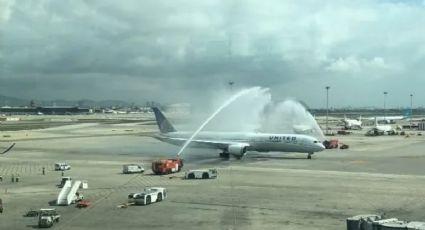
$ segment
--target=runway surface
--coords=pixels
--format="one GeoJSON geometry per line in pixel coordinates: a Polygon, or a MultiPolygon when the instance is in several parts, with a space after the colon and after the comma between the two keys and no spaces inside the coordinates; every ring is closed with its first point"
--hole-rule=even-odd
{"type": "Polygon", "coordinates": [[[89,189],[81,191],[92,204],[88,209],[79,209],[72,206],[54,206],[62,215],[61,221],[53,228],[60,229],[141,229],[293,229],[345,229],[345,218],[359,214],[376,213],[408,220],[425,221],[425,151],[425,138],[414,134],[408,138],[401,136],[366,137],[359,132],[349,136],[336,136],[339,140],[350,145],[348,150],[328,150],[314,155],[312,160],[306,159],[306,154],[259,153],[251,152],[241,160],[223,160],[218,157],[218,151],[190,149],[182,154],[185,161],[184,170],[213,167],[218,168],[219,178],[209,180],[182,180],[184,172],[167,176],[151,175],[150,161],[161,158],[174,157],[179,148],[161,142],[151,137],[157,130],[155,123],[141,121],[133,123],[107,123],[101,122],[75,123],[43,129],[12,131],[1,131],[0,148],[4,149],[14,141],[17,145],[7,154],[0,156],[0,173],[3,177],[0,187],[0,197],[3,201],[4,213],[0,215],[1,229],[30,229],[37,226],[37,218],[22,217],[27,210],[49,207],[49,202],[54,202],[60,190],[55,185],[59,183],[61,177],[60,172],[53,171],[54,162],[68,162],[73,168],[64,175],[88,181],[89,189]],[[116,208],[127,201],[127,194],[140,191],[149,186],[164,186],[169,190],[167,200],[148,206],[131,206],[125,209],[116,208]],[[145,174],[121,175],[122,165],[127,163],[141,163],[146,169],[145,174]],[[20,177],[20,183],[11,183],[11,175],[20,177]],[[42,167],[46,167],[46,175],[42,175],[42,167]]]}

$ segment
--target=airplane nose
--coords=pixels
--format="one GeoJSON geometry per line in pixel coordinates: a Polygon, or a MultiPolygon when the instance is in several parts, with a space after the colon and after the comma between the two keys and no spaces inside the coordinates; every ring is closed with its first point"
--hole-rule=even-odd
{"type": "Polygon", "coordinates": [[[321,143],[319,143],[317,144],[320,150],[318,151],[323,151],[325,148],[325,146],[321,143]]]}

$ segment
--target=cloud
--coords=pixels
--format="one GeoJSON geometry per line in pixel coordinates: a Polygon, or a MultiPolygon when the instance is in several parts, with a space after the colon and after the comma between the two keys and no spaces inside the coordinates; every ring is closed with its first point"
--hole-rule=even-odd
{"type": "Polygon", "coordinates": [[[11,9],[13,6],[15,2],[16,1],[1,1],[0,4],[0,24],[2,24],[8,21],[10,17],[11,13],[11,9]]]}
{"type": "Polygon", "coordinates": [[[339,58],[335,60],[331,61],[331,63],[325,69],[334,72],[348,73],[367,72],[374,71],[372,72],[380,71],[384,72],[392,69],[390,65],[386,64],[382,57],[375,57],[369,60],[365,59],[359,59],[355,57],[351,56],[346,58],[339,58]]]}
{"type": "MultiPolygon", "coordinates": [[[[133,99],[141,102],[152,98],[166,102],[184,102],[198,98],[198,94],[211,95],[230,80],[234,81],[236,86],[257,86],[270,87],[276,97],[297,97],[313,107],[320,107],[323,103],[318,96],[323,85],[331,84],[333,89],[348,87],[344,92],[353,94],[365,85],[378,85],[386,90],[404,87],[413,92],[421,91],[419,86],[425,82],[420,76],[424,70],[425,38],[422,27],[425,22],[425,7],[421,1],[314,1],[310,0],[294,1],[215,0],[197,1],[182,0],[172,1],[97,1],[67,0],[61,1],[47,0],[18,2],[5,0],[0,3],[1,36],[0,63],[0,92],[11,96],[64,97],[55,87],[59,85],[69,86],[66,96],[71,99],[81,97],[83,89],[93,88],[97,90],[84,91],[83,96],[92,98],[133,99]],[[24,82],[34,82],[42,87],[33,88],[24,82]],[[417,84],[406,83],[406,76],[417,84]]],[[[337,102],[340,107],[350,102],[356,105],[367,105],[374,93],[373,88],[354,102],[348,99],[337,102]]]]}

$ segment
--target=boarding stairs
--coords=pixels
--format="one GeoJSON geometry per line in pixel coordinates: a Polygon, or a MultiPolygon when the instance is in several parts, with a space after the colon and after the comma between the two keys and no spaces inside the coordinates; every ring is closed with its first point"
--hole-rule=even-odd
{"type": "Polygon", "coordinates": [[[68,205],[72,204],[76,197],[76,193],[80,187],[82,182],[78,180],[79,181],[74,181],[74,183],[71,183],[73,182],[69,180],[67,181],[66,181],[61,191],[58,196],[57,203],[57,205],[68,205]]]}

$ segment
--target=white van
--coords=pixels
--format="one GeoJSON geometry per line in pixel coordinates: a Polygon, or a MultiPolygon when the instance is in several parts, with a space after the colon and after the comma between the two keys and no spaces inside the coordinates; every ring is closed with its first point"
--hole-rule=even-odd
{"type": "Polygon", "coordinates": [[[55,171],[61,171],[70,170],[71,168],[71,166],[69,164],[65,163],[55,163],[55,171]]]}
{"type": "Polygon", "coordinates": [[[142,166],[134,164],[125,164],[127,165],[123,165],[123,172],[124,174],[137,173],[142,173],[144,172],[144,168],[142,166]]]}

